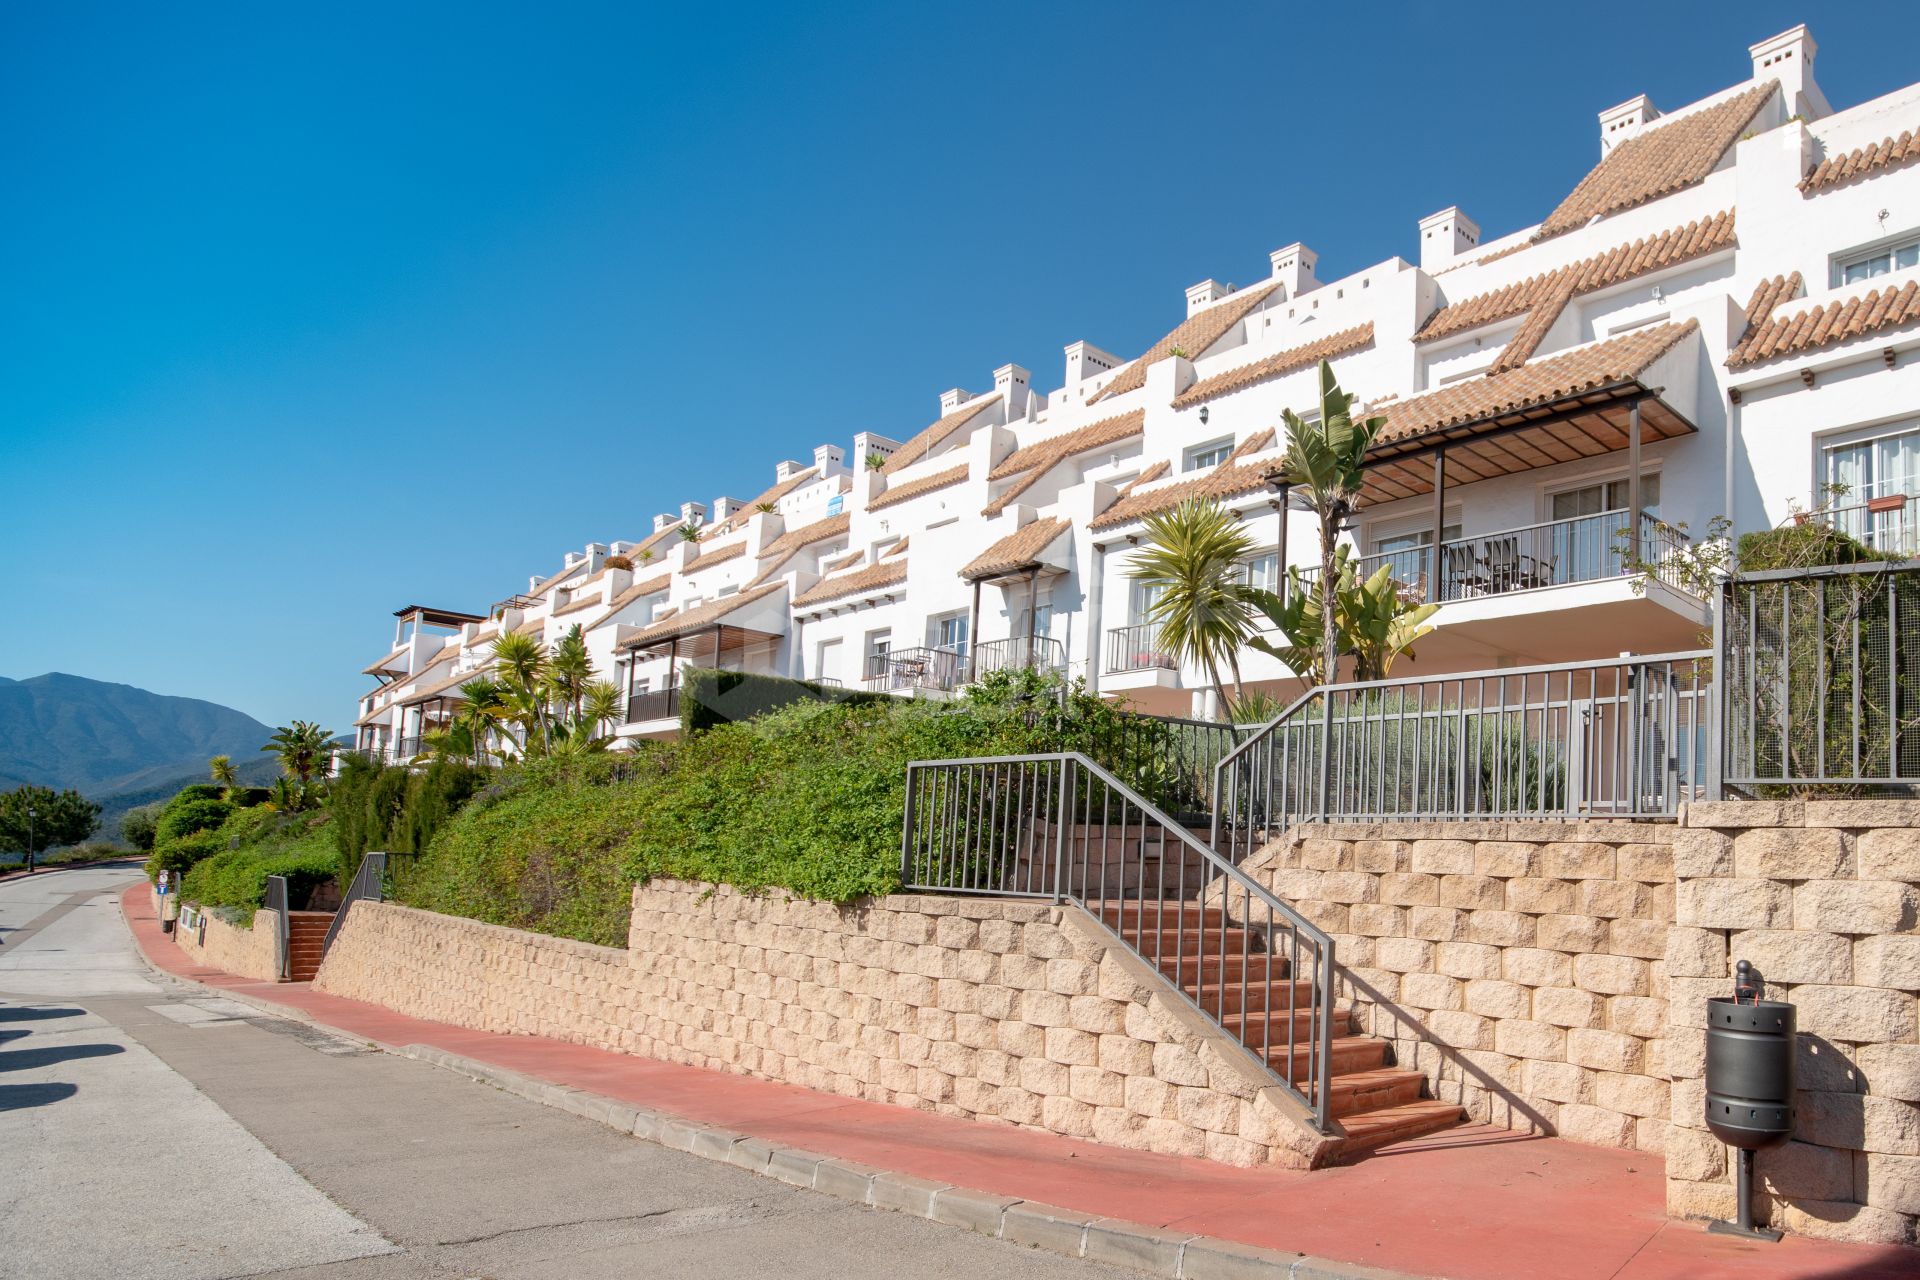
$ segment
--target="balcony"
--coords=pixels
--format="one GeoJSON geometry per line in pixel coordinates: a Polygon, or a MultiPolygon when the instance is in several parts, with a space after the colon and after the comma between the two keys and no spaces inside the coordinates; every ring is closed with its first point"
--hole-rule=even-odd
{"type": "Polygon", "coordinates": [[[1178,669],[1178,659],[1160,644],[1160,624],[1150,622],[1110,629],[1107,637],[1104,671],[1108,674],[1161,670],[1174,671],[1178,669]]]}
{"type": "MultiPolygon", "coordinates": [[[[1559,586],[1614,580],[1635,571],[1625,548],[1627,515],[1618,511],[1543,523],[1451,540],[1440,545],[1438,592],[1429,595],[1430,548],[1425,546],[1359,557],[1354,561],[1356,573],[1364,580],[1385,564],[1407,599],[1446,603],[1559,586]]],[[[1680,578],[1669,567],[1674,556],[1687,548],[1688,538],[1643,512],[1639,558],[1654,567],[1655,575],[1670,586],[1681,587],[1680,578]]],[[[1309,585],[1318,581],[1318,568],[1301,570],[1301,580],[1309,585]]]]}
{"type": "Polygon", "coordinates": [[[964,655],[942,648],[917,647],[869,655],[862,682],[869,691],[910,693],[918,690],[950,692],[960,684],[966,661],[964,655]]]}
{"type": "Polygon", "coordinates": [[[635,693],[629,697],[627,709],[626,724],[637,724],[669,719],[677,720],[680,713],[680,686],[676,685],[664,689],[635,693]]]}
{"type": "Polygon", "coordinates": [[[1066,665],[1064,644],[1051,638],[1023,636],[981,643],[971,656],[969,680],[976,681],[994,672],[1028,670],[1047,672],[1064,670],[1066,665]]]}

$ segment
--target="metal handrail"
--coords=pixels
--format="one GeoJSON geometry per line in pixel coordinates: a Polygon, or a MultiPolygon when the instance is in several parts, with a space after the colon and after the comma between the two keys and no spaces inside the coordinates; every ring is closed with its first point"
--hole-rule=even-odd
{"type": "Polygon", "coordinates": [[[1178,670],[1178,659],[1173,653],[1160,647],[1161,623],[1145,622],[1122,627],[1110,628],[1104,671],[1111,674],[1157,669],[1178,670]]]}
{"type": "Polygon", "coordinates": [[[354,903],[362,900],[383,901],[389,855],[384,852],[367,852],[348,887],[325,934],[322,945],[322,959],[328,953],[345,921],[349,910],[354,903]]]}
{"type": "Polygon", "coordinates": [[[1713,728],[1702,664],[1712,651],[1700,650],[1314,687],[1221,759],[1215,771],[1212,841],[1222,855],[1236,862],[1295,822],[1404,819],[1668,817],[1709,778],[1713,728]]]}
{"type": "Polygon", "coordinates": [[[284,981],[290,979],[290,920],[288,883],[286,877],[279,875],[266,876],[262,909],[273,913],[277,921],[276,968],[278,979],[284,981]]]}
{"type": "Polygon", "coordinates": [[[1335,955],[1333,939],[1098,763],[1077,751],[1040,754],[915,761],[908,766],[900,877],[906,889],[1071,902],[1085,909],[1164,976],[1191,1006],[1244,1045],[1274,1079],[1308,1105],[1323,1132],[1329,1125],[1335,955]]]}

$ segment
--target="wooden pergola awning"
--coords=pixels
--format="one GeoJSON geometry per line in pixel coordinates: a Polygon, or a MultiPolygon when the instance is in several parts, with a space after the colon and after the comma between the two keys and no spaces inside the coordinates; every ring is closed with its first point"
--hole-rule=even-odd
{"type": "Polygon", "coordinates": [[[1464,484],[1618,452],[1634,445],[1629,431],[1637,408],[1641,445],[1697,432],[1696,426],[1664,396],[1669,385],[1692,386],[1694,321],[1639,329],[1621,337],[1375,409],[1388,419],[1368,456],[1361,506],[1430,494],[1435,490],[1437,457],[1444,456],[1445,484],[1464,484]]]}

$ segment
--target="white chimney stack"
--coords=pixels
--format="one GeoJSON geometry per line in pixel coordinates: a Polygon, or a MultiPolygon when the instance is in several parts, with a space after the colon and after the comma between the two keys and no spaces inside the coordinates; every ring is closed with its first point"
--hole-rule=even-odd
{"type": "Polygon", "coordinates": [[[1009,363],[994,370],[994,391],[1002,396],[1005,407],[1005,416],[1009,421],[1027,416],[1030,391],[1031,372],[1016,364],[1009,363]]]}
{"type": "Polygon", "coordinates": [[[804,464],[793,460],[787,460],[776,464],[776,483],[786,481],[806,468],[804,464]]]}
{"type": "Polygon", "coordinates": [[[1320,282],[1313,276],[1318,255],[1298,241],[1270,253],[1272,278],[1281,282],[1286,297],[1293,298],[1317,288],[1320,282]]]}
{"type": "Polygon", "coordinates": [[[963,389],[956,387],[942,392],[939,397],[940,411],[943,416],[956,409],[962,404],[974,397],[963,389]]]}
{"type": "Polygon", "coordinates": [[[657,534],[669,528],[676,523],[677,517],[670,513],[660,513],[653,516],[652,529],[653,533],[657,534]]]}
{"type": "Polygon", "coordinates": [[[729,497],[719,497],[714,500],[712,511],[712,517],[716,523],[727,519],[741,511],[745,505],[743,501],[729,497]]]}
{"type": "Polygon", "coordinates": [[[1477,247],[1480,241],[1480,227],[1456,207],[1451,207],[1419,220],[1420,251],[1419,258],[1421,269],[1433,271],[1449,265],[1461,255],[1477,247]]]}
{"type": "Polygon", "coordinates": [[[1119,357],[1084,341],[1078,341],[1065,347],[1065,385],[1072,387],[1111,371],[1123,362],[1119,357]]]}
{"type": "Polygon", "coordinates": [[[1661,114],[1646,94],[1641,95],[1599,113],[1601,152],[1603,157],[1619,144],[1639,134],[1645,125],[1659,118],[1661,114]]]}
{"type": "Polygon", "coordinates": [[[1187,312],[1189,316],[1201,309],[1228,296],[1234,292],[1234,286],[1210,278],[1190,287],[1186,290],[1187,312]]]}
{"type": "Polygon", "coordinates": [[[846,472],[846,453],[840,446],[829,444],[817,446],[813,453],[814,464],[820,471],[823,478],[829,476],[846,472]]]}
{"type": "Polygon", "coordinates": [[[1750,46],[1754,83],[1778,79],[1783,92],[1786,116],[1799,115],[1809,121],[1831,114],[1831,108],[1814,79],[1814,62],[1818,46],[1804,23],[1785,32],[1750,46]]]}
{"type": "Polygon", "coordinates": [[[682,522],[690,526],[698,527],[705,522],[706,514],[706,505],[697,502],[689,501],[682,504],[680,510],[680,517],[682,522]]]}

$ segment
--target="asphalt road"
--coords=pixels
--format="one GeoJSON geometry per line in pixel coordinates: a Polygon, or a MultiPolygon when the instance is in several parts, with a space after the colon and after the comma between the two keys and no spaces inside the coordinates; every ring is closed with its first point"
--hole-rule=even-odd
{"type": "Polygon", "coordinates": [[[1074,1261],[822,1195],[628,1137],[412,1060],[394,1057],[152,973],[136,955],[112,894],[132,877],[127,869],[50,872],[0,886],[0,1278],[219,1280],[258,1276],[393,1280],[403,1277],[588,1280],[604,1277],[778,1277],[782,1280],[935,1277],[1122,1279],[1136,1274],[1074,1261]]]}

